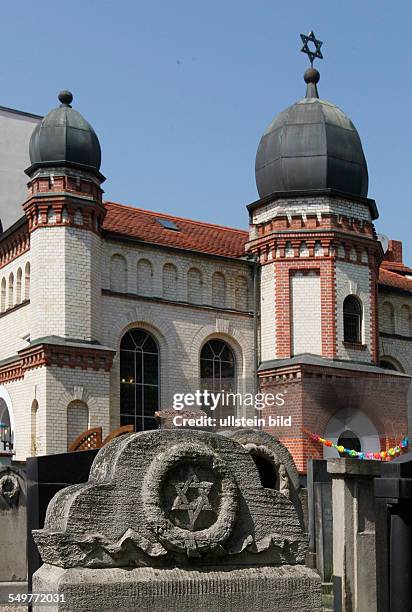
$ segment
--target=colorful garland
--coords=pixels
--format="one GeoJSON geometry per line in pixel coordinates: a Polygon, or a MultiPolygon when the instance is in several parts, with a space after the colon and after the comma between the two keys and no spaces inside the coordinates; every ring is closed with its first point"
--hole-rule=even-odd
{"type": "Polygon", "coordinates": [[[349,456],[354,458],[370,460],[389,460],[398,455],[408,447],[409,441],[407,437],[403,438],[397,446],[389,448],[388,450],[374,453],[372,452],[361,452],[345,448],[341,445],[336,444],[330,440],[325,439],[316,434],[309,432],[307,432],[310,438],[325,445],[325,446],[335,448],[340,453],[344,453],[349,456]]]}

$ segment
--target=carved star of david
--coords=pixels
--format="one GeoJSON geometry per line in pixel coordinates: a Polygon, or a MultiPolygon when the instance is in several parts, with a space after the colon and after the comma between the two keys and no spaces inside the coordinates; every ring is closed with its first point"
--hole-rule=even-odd
{"type": "Polygon", "coordinates": [[[317,39],[313,31],[310,31],[308,35],[300,34],[301,39],[303,43],[301,50],[304,53],[308,55],[312,67],[313,66],[313,62],[315,58],[322,59],[324,58],[321,52],[321,47],[323,42],[317,39]],[[309,48],[309,43],[312,43],[316,46],[314,51],[309,48]]]}
{"type": "Polygon", "coordinates": [[[177,496],[172,506],[172,510],[184,510],[188,512],[189,523],[187,527],[190,531],[194,531],[196,521],[202,511],[214,511],[208,498],[209,493],[213,485],[213,483],[205,481],[200,481],[194,472],[191,472],[185,482],[175,484],[177,496]],[[198,490],[198,495],[195,499],[191,501],[187,498],[190,490],[198,490]]]}

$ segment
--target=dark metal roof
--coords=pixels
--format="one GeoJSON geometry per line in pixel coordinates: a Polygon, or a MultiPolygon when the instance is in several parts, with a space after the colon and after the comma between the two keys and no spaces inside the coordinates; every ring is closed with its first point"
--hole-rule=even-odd
{"type": "Polygon", "coordinates": [[[99,141],[91,125],[84,119],[82,115],[71,107],[72,95],[68,92],[60,92],[59,99],[62,103],[59,107],[51,111],[35,128],[31,137],[29,148],[30,159],[32,165],[29,171],[37,167],[62,164],[80,167],[98,172],[101,164],[101,151],[99,141]]]}
{"type": "Polygon", "coordinates": [[[368,187],[368,175],[367,166],[358,132],[349,118],[337,106],[318,98],[317,85],[319,74],[316,69],[310,69],[304,74],[307,85],[307,93],[305,98],[282,112],[270,124],[263,135],[256,155],[256,181],[259,194],[262,198],[274,192],[319,190],[328,188],[363,197],[367,197],[368,187]]]}
{"type": "Polygon", "coordinates": [[[258,372],[265,371],[296,365],[302,365],[322,367],[341,370],[361,372],[376,374],[396,376],[400,378],[411,378],[410,374],[406,374],[393,370],[389,370],[369,363],[356,361],[349,361],[337,359],[331,359],[308,353],[304,353],[288,358],[276,359],[262,362],[258,368],[258,372]]]}

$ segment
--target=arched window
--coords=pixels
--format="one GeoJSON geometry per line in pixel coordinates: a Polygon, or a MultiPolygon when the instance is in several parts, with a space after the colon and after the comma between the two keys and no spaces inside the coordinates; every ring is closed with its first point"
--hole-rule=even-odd
{"type": "Polygon", "coordinates": [[[3,277],[1,283],[1,312],[4,312],[6,308],[6,281],[5,277],[3,277]]]}
{"type": "Polygon", "coordinates": [[[343,305],[344,342],[353,342],[360,343],[362,336],[362,308],[359,299],[353,295],[350,295],[345,298],[343,305]]]}
{"type": "MultiPolygon", "coordinates": [[[[337,443],[338,446],[342,446],[346,449],[353,450],[360,452],[361,450],[361,443],[359,439],[353,431],[349,430],[344,430],[339,437],[337,443]]],[[[341,457],[347,456],[346,453],[339,453],[341,457]]]]}
{"type": "MultiPolygon", "coordinates": [[[[228,393],[234,393],[236,389],[235,368],[235,357],[233,352],[227,343],[219,339],[211,339],[202,347],[200,358],[200,368],[201,388],[217,393],[223,392],[228,393]]],[[[224,405],[220,403],[213,412],[213,417],[219,419],[228,415],[236,415],[236,406],[232,404],[228,405],[224,405]]],[[[205,406],[204,410],[210,414],[210,406],[205,406]]]]}
{"type": "Polygon", "coordinates": [[[199,304],[203,303],[203,289],[202,276],[200,271],[196,268],[190,268],[187,275],[187,283],[188,301],[192,303],[199,304]]]}
{"type": "Polygon", "coordinates": [[[412,334],[412,313],[411,308],[407,305],[403,305],[400,310],[400,334],[410,337],[412,334]]]}
{"type": "Polygon", "coordinates": [[[214,272],[212,279],[212,305],[219,307],[226,307],[226,283],[225,278],[223,274],[219,272],[214,272]]]}
{"type": "Polygon", "coordinates": [[[25,268],[25,279],[24,298],[25,300],[29,300],[30,296],[30,264],[31,263],[27,262],[25,268]]]}
{"type": "Polygon", "coordinates": [[[177,289],[178,275],[176,266],[170,263],[166,263],[163,267],[162,282],[162,294],[164,298],[173,300],[177,300],[177,289]]]}
{"type": "Polygon", "coordinates": [[[392,357],[384,356],[380,359],[380,367],[393,371],[404,372],[404,370],[397,360],[392,357]]]}
{"type": "Polygon", "coordinates": [[[382,306],[381,310],[381,314],[380,323],[382,331],[389,333],[395,333],[395,313],[393,305],[391,302],[385,301],[382,306]]]}
{"type": "Polygon", "coordinates": [[[120,417],[121,425],[133,424],[136,432],[158,428],[153,414],[159,409],[159,349],[156,341],[150,333],[143,329],[136,328],[129,331],[123,336],[120,347],[120,417]]]}
{"type": "Polygon", "coordinates": [[[67,446],[68,448],[77,437],[89,428],[89,409],[86,403],[79,400],[74,400],[67,406],[67,446]]]}
{"type": "Polygon", "coordinates": [[[146,259],[140,259],[137,264],[137,290],[138,294],[146,296],[151,296],[153,293],[153,270],[152,265],[150,261],[146,259]]]}
{"type": "Polygon", "coordinates": [[[246,278],[242,276],[238,276],[236,279],[235,290],[235,305],[236,309],[246,311],[248,308],[248,282],[246,278]]]}
{"type": "Polygon", "coordinates": [[[18,268],[16,280],[16,304],[20,304],[21,303],[22,291],[22,269],[18,268]]]}
{"type": "Polygon", "coordinates": [[[110,288],[112,291],[124,293],[127,291],[127,266],[125,258],[121,255],[116,254],[111,257],[110,266],[110,288]]]}
{"type": "Polygon", "coordinates": [[[8,407],[5,400],[2,398],[0,398],[0,452],[4,451],[8,451],[12,450],[13,446],[13,439],[12,424],[8,407]]]}
{"type": "Polygon", "coordinates": [[[8,302],[7,307],[10,308],[13,306],[14,302],[13,303],[14,297],[14,277],[13,273],[10,273],[8,283],[8,302]]]}

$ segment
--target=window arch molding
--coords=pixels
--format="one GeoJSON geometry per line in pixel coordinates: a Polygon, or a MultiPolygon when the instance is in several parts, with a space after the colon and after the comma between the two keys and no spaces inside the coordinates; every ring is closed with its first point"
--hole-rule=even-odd
{"type": "MultiPolygon", "coordinates": [[[[223,349],[224,344],[233,356],[233,372],[234,386],[236,391],[237,389],[238,370],[237,357],[237,353],[234,349],[231,342],[226,337],[222,335],[217,334],[209,337],[204,340],[200,347],[198,358],[199,362],[199,377],[202,381],[202,359],[207,359],[207,357],[204,357],[206,351],[212,344],[217,346],[217,343],[221,344],[223,349]]],[[[227,360],[223,357],[223,361],[227,362],[227,360]]],[[[215,351],[211,351],[217,356],[215,351]]]]}
{"type": "Polygon", "coordinates": [[[393,304],[390,300],[386,300],[379,306],[380,323],[381,331],[388,333],[394,334],[396,325],[395,324],[395,309],[393,304]]]}
{"type": "Polygon", "coordinates": [[[399,360],[389,355],[382,355],[380,358],[380,363],[381,367],[391,370],[400,372],[401,373],[405,373],[405,371],[399,360]]]}
{"type": "Polygon", "coordinates": [[[344,341],[347,342],[361,343],[363,336],[363,307],[362,302],[359,297],[353,294],[348,294],[343,301],[343,323],[344,341]]]}

